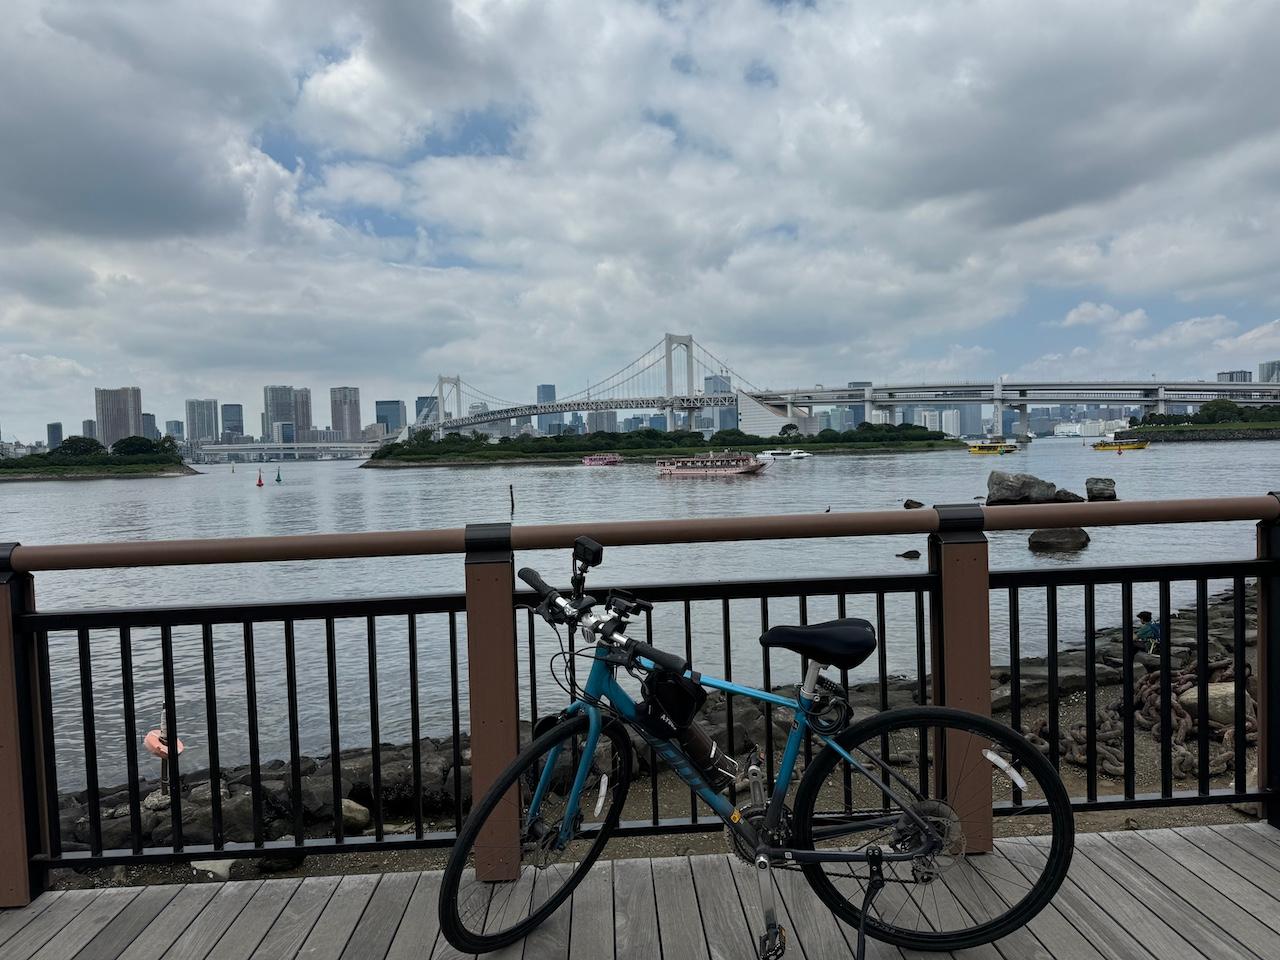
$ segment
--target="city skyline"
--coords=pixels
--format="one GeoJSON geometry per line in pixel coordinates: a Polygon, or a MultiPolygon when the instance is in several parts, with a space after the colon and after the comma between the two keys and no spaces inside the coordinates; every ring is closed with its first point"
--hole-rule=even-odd
{"type": "Polygon", "coordinates": [[[263,384],[360,384],[367,398],[414,398],[442,371],[480,371],[497,397],[549,379],[570,394],[618,366],[663,328],[691,332],[755,382],[778,384],[996,376],[1209,376],[1280,356],[1277,292],[1280,110],[1266,94],[1280,78],[1270,42],[1280,28],[1277,6],[1131,4],[1121,22],[1089,6],[1038,12],[999,4],[804,3],[483,6],[452,17],[436,6],[359,7],[338,18],[286,1],[265,18],[246,5],[94,6],[90,30],[78,6],[19,0],[11,12],[0,73],[13,97],[0,122],[7,149],[0,167],[0,375],[9,385],[0,415],[6,435],[39,436],[49,418],[83,418],[89,410],[62,405],[102,385],[142,384],[157,418],[177,417],[193,396],[252,403],[263,384]],[[429,43],[430,63],[404,52],[429,43]]]}

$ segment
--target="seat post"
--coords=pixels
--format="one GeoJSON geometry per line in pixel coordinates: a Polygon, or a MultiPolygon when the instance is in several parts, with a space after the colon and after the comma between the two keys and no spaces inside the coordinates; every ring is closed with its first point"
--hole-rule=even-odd
{"type": "Polygon", "coordinates": [[[817,682],[821,671],[826,668],[827,664],[821,664],[811,659],[802,685],[801,692],[802,696],[807,700],[811,700],[815,697],[817,682]]]}

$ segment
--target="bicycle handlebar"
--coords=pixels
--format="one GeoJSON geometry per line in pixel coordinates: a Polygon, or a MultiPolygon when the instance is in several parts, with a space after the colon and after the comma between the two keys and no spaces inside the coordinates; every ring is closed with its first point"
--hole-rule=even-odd
{"type": "Polygon", "coordinates": [[[545,582],[537,571],[526,567],[519,570],[517,576],[539,595],[540,600],[545,600],[559,592],[554,589],[545,582]]]}

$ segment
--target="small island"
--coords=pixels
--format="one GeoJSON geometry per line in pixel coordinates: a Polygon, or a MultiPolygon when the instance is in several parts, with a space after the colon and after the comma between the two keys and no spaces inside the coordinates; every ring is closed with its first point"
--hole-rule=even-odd
{"type": "Polygon", "coordinates": [[[1280,440],[1280,412],[1272,408],[1260,406],[1241,406],[1229,400],[1219,399],[1204,403],[1196,413],[1168,414],[1148,414],[1139,420],[1134,418],[1129,429],[1115,432],[1116,440],[1137,439],[1153,442],[1183,442],[1280,440]]]}
{"type": "Polygon", "coordinates": [[[176,443],[171,436],[157,441],[138,436],[125,437],[113,444],[109,452],[98,440],[80,436],[70,436],[52,451],[9,459],[0,459],[0,481],[77,480],[189,476],[199,474],[184,463],[176,443]]]}
{"type": "Polygon", "coordinates": [[[793,430],[771,438],[748,435],[737,429],[720,430],[707,439],[701,432],[646,429],[622,433],[600,432],[542,437],[531,436],[501,437],[495,444],[482,432],[465,436],[454,432],[436,441],[427,430],[404,442],[391,443],[379,449],[362,467],[387,468],[503,463],[577,463],[584,455],[614,453],[629,461],[643,461],[729,449],[752,453],[782,446],[799,448],[816,455],[961,450],[966,446],[940,432],[913,425],[872,424],[863,422],[857,430],[838,431],[826,429],[813,436],[803,436],[793,430]]]}

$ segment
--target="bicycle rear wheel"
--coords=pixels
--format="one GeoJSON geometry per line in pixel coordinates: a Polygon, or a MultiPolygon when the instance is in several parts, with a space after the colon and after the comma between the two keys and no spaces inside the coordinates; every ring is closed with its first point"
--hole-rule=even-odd
{"type": "MultiPolygon", "coordinates": [[[[626,730],[616,721],[606,721],[591,756],[586,755],[589,719],[580,714],[559,723],[533,741],[499,777],[464,822],[443,875],[439,903],[441,929],[449,943],[462,952],[474,954],[495,950],[525,936],[560,907],[596,861],[618,821],[630,782],[632,753],[626,730]],[[504,820],[513,838],[518,834],[518,861],[506,864],[502,879],[485,879],[486,863],[491,867],[496,856],[492,843],[493,832],[502,833],[504,820]],[[561,839],[572,785],[582,762],[589,764],[577,815],[569,828],[567,843],[561,839]]],[[[497,855],[504,858],[509,854],[504,848],[497,855]]]]}
{"type": "MultiPolygon", "coordinates": [[[[1066,875],[1073,847],[1074,822],[1068,794],[1049,761],[1019,733],[989,719],[949,708],[925,706],[889,711],[856,723],[837,737],[836,742],[872,774],[866,777],[828,746],[808,768],[798,789],[793,817],[796,848],[863,851],[875,844],[887,855],[919,850],[926,833],[916,818],[929,823],[939,840],[938,849],[926,855],[883,863],[885,885],[865,918],[868,936],[915,950],[955,950],[990,942],[1022,926],[1049,901],[1066,875]],[[990,844],[983,842],[986,818],[994,804],[997,809],[990,844]],[[904,803],[891,799],[885,788],[891,789],[904,803]]],[[[814,891],[841,919],[857,927],[870,870],[866,862],[804,864],[803,871],[814,891]]]]}

